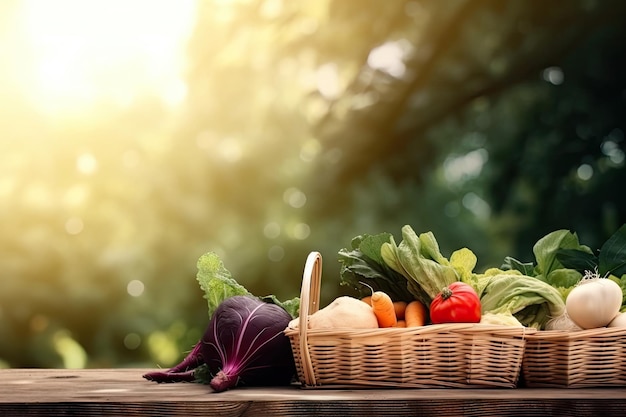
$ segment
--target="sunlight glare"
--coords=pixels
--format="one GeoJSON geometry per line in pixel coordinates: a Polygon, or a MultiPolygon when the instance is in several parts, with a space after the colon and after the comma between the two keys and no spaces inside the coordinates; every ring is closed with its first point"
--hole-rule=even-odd
{"type": "Polygon", "coordinates": [[[184,48],[192,29],[195,12],[195,0],[171,2],[154,2],[147,0],[135,0],[131,2],[120,0],[95,0],[87,2],[78,0],[59,0],[52,2],[23,0],[18,18],[25,52],[21,59],[21,85],[40,110],[53,114],[78,111],[86,106],[102,101],[120,106],[129,106],[141,95],[155,96],[168,106],[177,106],[186,96],[186,85],[181,78],[185,63],[184,48]]]}

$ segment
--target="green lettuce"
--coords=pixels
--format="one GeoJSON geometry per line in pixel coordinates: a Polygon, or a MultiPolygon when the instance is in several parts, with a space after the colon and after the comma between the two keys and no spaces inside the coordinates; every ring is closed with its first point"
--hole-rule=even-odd
{"type": "Polygon", "coordinates": [[[575,287],[582,277],[582,273],[563,264],[563,257],[559,255],[565,251],[574,250],[581,253],[591,254],[591,249],[584,245],[580,244],[577,234],[561,228],[546,235],[537,241],[533,247],[533,252],[536,263],[523,263],[511,257],[505,258],[505,262],[502,269],[515,270],[546,283],[553,287],[560,293],[563,300],[565,300],[570,291],[575,287]]]}
{"type": "MultiPolygon", "coordinates": [[[[222,261],[218,255],[212,252],[209,252],[202,255],[197,262],[197,280],[201,288],[204,292],[204,298],[207,300],[208,312],[210,318],[219,304],[227,298],[238,295],[254,296],[243,286],[236,281],[225,267],[222,261]]],[[[281,301],[272,295],[258,297],[266,302],[270,302],[278,305],[282,307],[294,318],[298,316],[299,312],[300,301],[298,297],[285,301],[281,301]]]]}
{"type": "Polygon", "coordinates": [[[552,286],[536,278],[524,275],[518,271],[508,271],[492,268],[481,274],[476,275],[478,292],[481,301],[482,313],[486,313],[512,315],[525,326],[540,329],[544,329],[547,322],[552,318],[561,316],[565,311],[565,304],[560,292],[552,286]]]}

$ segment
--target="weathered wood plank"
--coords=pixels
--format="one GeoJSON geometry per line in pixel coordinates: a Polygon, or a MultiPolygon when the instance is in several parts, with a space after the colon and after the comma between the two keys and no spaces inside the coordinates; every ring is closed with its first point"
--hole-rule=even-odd
{"type": "Polygon", "coordinates": [[[240,388],[216,394],[207,386],[189,383],[158,384],[144,380],[141,376],[147,369],[46,370],[40,369],[0,369],[0,416],[59,415],[104,416],[122,415],[203,416],[209,415],[262,417],[267,416],[352,416],[447,415],[484,417],[489,416],[623,416],[626,409],[626,389],[387,389],[352,390],[348,389],[301,389],[297,387],[263,388],[240,388]]]}

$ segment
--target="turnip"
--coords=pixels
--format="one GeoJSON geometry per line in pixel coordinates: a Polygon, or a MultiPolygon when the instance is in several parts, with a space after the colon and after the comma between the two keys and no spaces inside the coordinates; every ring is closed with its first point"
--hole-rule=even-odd
{"type": "Polygon", "coordinates": [[[233,296],[221,302],[212,316],[205,334],[181,363],[166,371],[146,373],[143,378],[159,382],[195,381],[194,370],[205,363],[211,376],[210,385],[217,393],[241,385],[255,386],[284,385],[289,384],[295,374],[295,365],[290,342],[284,331],[292,316],[278,305],[267,303],[251,296],[233,296]]]}
{"type": "MultiPolygon", "coordinates": [[[[371,306],[354,297],[346,296],[338,297],[325,307],[308,316],[308,329],[338,329],[336,328],[367,329],[378,328],[378,322],[375,314],[371,306]]],[[[299,317],[290,321],[288,326],[294,329],[299,327],[299,317]]]]}
{"type": "Polygon", "coordinates": [[[623,294],[620,286],[609,278],[601,278],[597,272],[593,272],[587,271],[577,286],[573,288],[566,298],[566,307],[567,313],[573,322],[584,329],[597,328],[607,326],[615,317],[619,312],[623,298],[623,294]]]}

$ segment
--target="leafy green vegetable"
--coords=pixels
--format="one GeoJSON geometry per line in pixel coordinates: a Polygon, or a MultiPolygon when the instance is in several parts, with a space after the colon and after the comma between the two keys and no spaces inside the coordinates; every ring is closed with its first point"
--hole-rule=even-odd
{"type": "Polygon", "coordinates": [[[543,329],[550,318],[561,316],[565,310],[565,303],[559,291],[550,285],[538,279],[515,272],[498,270],[493,268],[486,273],[477,275],[479,294],[483,313],[504,314],[511,314],[520,322],[526,326],[543,329]]]}
{"type": "Polygon", "coordinates": [[[364,281],[375,290],[385,291],[395,301],[409,301],[414,298],[407,288],[406,279],[385,263],[381,255],[381,246],[392,238],[387,232],[374,235],[360,235],[352,239],[350,249],[343,248],[338,253],[338,259],[341,264],[340,273],[340,284],[349,286],[358,290],[361,296],[367,295],[371,290],[359,283],[364,281]]]}
{"type": "Polygon", "coordinates": [[[507,270],[515,270],[527,276],[533,277],[550,285],[556,289],[564,300],[576,284],[580,281],[582,274],[576,270],[564,264],[564,259],[561,254],[566,254],[574,251],[581,254],[592,255],[590,249],[586,246],[580,244],[576,234],[564,229],[560,229],[552,232],[541,238],[537,242],[533,247],[536,263],[523,263],[511,257],[506,257],[502,269],[507,270]]]}
{"type": "Polygon", "coordinates": [[[503,265],[501,267],[502,270],[513,270],[518,271],[525,275],[530,276],[534,276],[534,269],[535,265],[531,262],[526,263],[519,261],[512,257],[508,256],[505,257],[503,265]]]}
{"type": "Polygon", "coordinates": [[[560,269],[566,268],[560,261],[557,255],[560,250],[567,249],[573,249],[586,252],[591,254],[591,249],[579,243],[577,234],[564,229],[562,229],[550,233],[542,238],[534,245],[533,250],[537,264],[535,272],[535,276],[549,283],[548,279],[553,271],[560,269]]]}
{"type": "Polygon", "coordinates": [[[599,257],[599,272],[602,276],[610,274],[619,277],[626,274],[626,224],[624,224],[601,246],[599,257]]]}
{"type": "Polygon", "coordinates": [[[197,279],[201,288],[204,292],[204,297],[207,301],[208,307],[208,314],[210,318],[216,309],[222,301],[229,297],[236,295],[252,295],[248,290],[232,278],[231,274],[224,266],[222,261],[217,254],[211,252],[201,255],[197,263],[198,272],[197,279]]]}
{"type": "Polygon", "coordinates": [[[582,273],[585,271],[595,271],[598,267],[598,258],[595,254],[575,249],[559,249],[557,252],[557,258],[561,264],[565,265],[569,268],[573,269],[582,273]]]}
{"type": "Polygon", "coordinates": [[[562,249],[557,252],[557,256],[560,262],[568,268],[574,269],[581,273],[597,270],[600,276],[606,276],[613,275],[619,278],[626,273],[626,224],[624,224],[601,246],[598,257],[590,250],[586,247],[581,248],[562,249]]]}
{"type": "Polygon", "coordinates": [[[299,315],[300,301],[300,297],[295,297],[291,299],[283,301],[279,300],[276,296],[272,295],[268,295],[259,298],[265,302],[272,303],[278,305],[284,309],[294,318],[298,317],[299,315]]]}
{"type": "Polygon", "coordinates": [[[602,245],[597,256],[589,249],[585,246],[578,248],[559,249],[557,252],[557,258],[565,267],[575,271],[579,274],[583,274],[587,271],[597,271],[600,276],[604,276],[612,279],[619,284],[624,295],[622,303],[622,311],[626,311],[626,224],[624,224],[602,245]]]}
{"type": "Polygon", "coordinates": [[[469,283],[474,280],[473,274],[473,270],[477,263],[477,257],[470,249],[466,248],[462,248],[453,252],[450,258],[450,265],[455,268],[456,272],[460,277],[463,282],[469,283]]]}
{"type": "Polygon", "coordinates": [[[474,286],[472,270],[476,263],[475,255],[468,249],[462,249],[453,254],[454,266],[440,251],[439,246],[432,232],[423,233],[418,236],[408,224],[402,227],[403,240],[397,245],[392,236],[389,242],[382,244],[381,253],[385,263],[408,280],[409,289],[416,298],[428,306],[442,289],[456,281],[462,281],[474,286]]]}
{"type": "MultiPolygon", "coordinates": [[[[215,310],[225,299],[237,295],[243,295],[254,296],[243,286],[236,281],[228,270],[224,266],[222,261],[218,255],[212,252],[209,252],[202,255],[197,262],[197,279],[201,288],[204,292],[204,297],[207,301],[209,317],[212,317],[215,310]]],[[[274,295],[268,295],[270,296],[260,297],[263,301],[273,303],[282,307],[293,317],[297,317],[299,310],[299,298],[295,298],[284,302],[279,301],[274,295]]]]}

